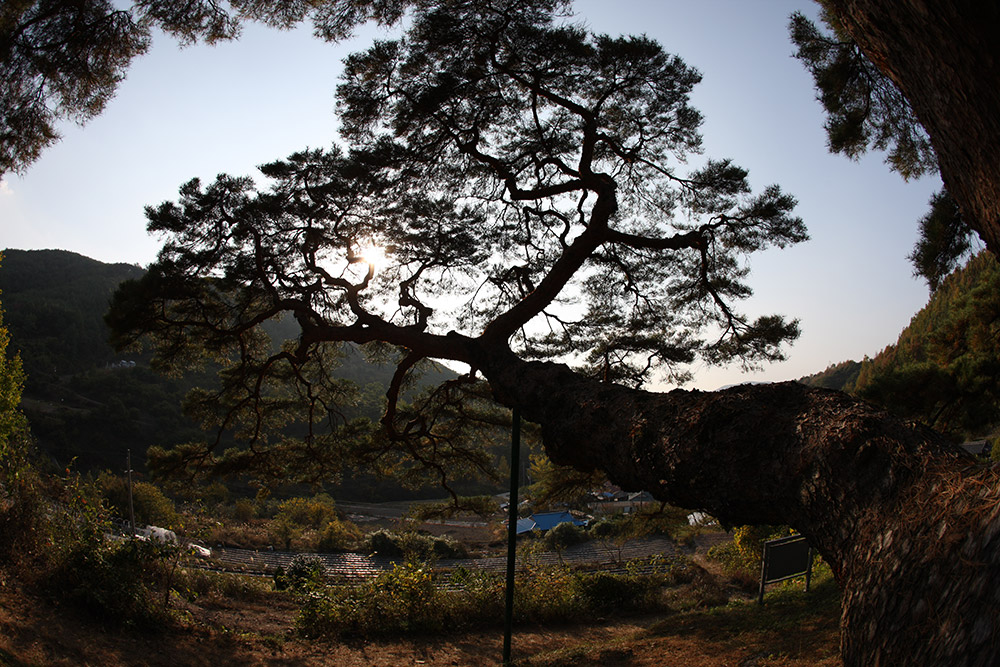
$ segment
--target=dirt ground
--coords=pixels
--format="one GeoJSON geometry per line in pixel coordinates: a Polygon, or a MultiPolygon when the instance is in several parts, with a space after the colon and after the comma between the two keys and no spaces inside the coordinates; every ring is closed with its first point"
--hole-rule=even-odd
{"type": "MultiPolygon", "coordinates": [[[[318,666],[356,667],[367,666],[392,667],[404,665],[451,666],[500,665],[502,652],[502,631],[464,633],[459,635],[361,643],[316,642],[300,639],[292,632],[296,607],[291,599],[275,595],[264,602],[239,602],[201,598],[197,604],[176,603],[179,621],[154,633],[141,633],[100,627],[74,613],[32,596],[16,581],[8,579],[0,585],[0,666],[121,667],[213,666],[228,665],[305,667],[318,666]]],[[[594,624],[516,628],[512,645],[516,664],[541,666],[614,665],[630,666],[739,667],[838,665],[836,619],[821,616],[803,623],[795,632],[747,632],[723,615],[657,615],[626,619],[595,619],[594,624]]]]}

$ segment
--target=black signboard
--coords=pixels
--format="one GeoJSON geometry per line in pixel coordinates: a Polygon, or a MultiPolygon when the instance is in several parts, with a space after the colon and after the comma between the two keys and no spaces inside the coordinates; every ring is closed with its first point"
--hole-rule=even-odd
{"type": "Polygon", "coordinates": [[[811,577],[812,551],[805,537],[797,535],[765,541],[759,596],[759,603],[763,602],[765,585],[782,581],[804,575],[806,579],[806,591],[808,591],[811,577]]]}

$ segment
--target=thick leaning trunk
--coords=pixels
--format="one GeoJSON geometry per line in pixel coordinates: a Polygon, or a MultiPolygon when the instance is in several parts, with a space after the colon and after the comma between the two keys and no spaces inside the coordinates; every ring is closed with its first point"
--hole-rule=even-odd
{"type": "Polygon", "coordinates": [[[554,461],[586,469],[600,469],[622,487],[647,490],[656,497],[687,508],[706,510],[726,522],[788,524],[807,536],[831,566],[843,591],[842,648],[845,665],[993,665],[1000,654],[1000,556],[1000,485],[994,469],[975,462],[926,428],[904,423],[842,393],[808,388],[800,384],[746,385],[714,393],[678,391],[658,394],[590,381],[557,364],[522,361],[504,351],[480,364],[500,403],[519,407],[525,418],[541,425],[547,452],[554,461]]]}
{"type": "Polygon", "coordinates": [[[993,0],[824,0],[823,4],[833,11],[869,59],[894,81],[907,98],[930,137],[938,157],[941,175],[950,193],[959,204],[966,222],[981,235],[989,250],[1000,258],[1000,84],[1000,46],[1000,6],[993,0]]]}

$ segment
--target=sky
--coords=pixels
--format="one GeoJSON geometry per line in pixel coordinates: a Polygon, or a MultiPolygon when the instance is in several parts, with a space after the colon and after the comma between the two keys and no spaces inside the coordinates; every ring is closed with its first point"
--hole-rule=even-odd
{"type": "MultiPolygon", "coordinates": [[[[907,182],[887,168],[881,155],[871,154],[856,162],[827,152],[823,116],[808,73],[794,57],[786,26],[793,10],[816,16],[816,5],[805,0],[616,0],[576,0],[576,13],[595,33],[647,34],[704,74],[691,99],[706,118],[702,130],[706,157],[727,158],[748,169],[755,191],[775,182],[800,201],[795,212],[805,220],[812,240],[784,250],[769,250],[753,258],[749,282],[755,294],[742,308],[751,316],[776,312],[799,319],[802,335],[788,350],[786,360],[749,375],[736,368],[695,368],[696,379],[686,387],[712,390],[729,384],[795,379],[845,360],[873,356],[892,342],[926,301],[929,292],[906,259],[917,237],[917,222],[940,183],[936,176],[907,182]]],[[[0,248],[69,250],[103,261],[146,265],[154,260],[160,242],[146,233],[143,207],[176,198],[178,186],[196,176],[209,182],[219,173],[255,175],[255,167],[304,148],[330,146],[337,130],[333,96],[343,58],[386,34],[373,26],[362,29],[352,40],[333,45],[313,38],[308,28],[285,32],[250,26],[236,43],[182,47],[160,34],[149,53],[135,61],[117,95],[102,114],[82,127],[65,124],[62,139],[24,173],[0,180],[0,248]]]]}

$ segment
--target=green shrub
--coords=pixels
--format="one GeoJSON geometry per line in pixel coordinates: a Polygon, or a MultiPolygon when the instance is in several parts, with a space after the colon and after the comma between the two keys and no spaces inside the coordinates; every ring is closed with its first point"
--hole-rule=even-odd
{"type": "Polygon", "coordinates": [[[316,556],[307,554],[297,554],[290,562],[287,570],[281,567],[278,568],[273,576],[276,590],[289,590],[301,592],[315,588],[322,584],[325,576],[325,567],[322,560],[316,556]]]}
{"type": "MultiPolygon", "coordinates": [[[[173,501],[169,498],[154,484],[142,481],[133,483],[132,496],[132,504],[137,524],[154,525],[176,530],[180,525],[180,517],[173,501]]],[[[130,515],[128,489],[128,483],[124,477],[105,471],[99,474],[96,481],[103,502],[111,513],[126,520],[130,515]]]]}
{"type": "Polygon", "coordinates": [[[562,522],[550,529],[546,534],[544,538],[544,542],[548,548],[557,551],[562,551],[569,547],[583,542],[588,539],[588,535],[584,529],[570,522],[562,522]]]}
{"type": "Polygon", "coordinates": [[[265,578],[231,573],[214,572],[198,569],[182,569],[176,575],[173,588],[191,602],[202,596],[209,596],[249,602],[264,599],[274,588],[271,581],[265,578]]]}
{"type": "Polygon", "coordinates": [[[175,547],[154,541],[126,540],[121,542],[79,542],[71,547],[50,573],[48,587],[51,594],[76,606],[97,620],[118,626],[153,628],[165,618],[171,583],[171,573],[178,553],[175,547]]]}
{"type": "MultiPolygon", "coordinates": [[[[25,578],[38,584],[55,600],[86,612],[91,619],[118,627],[154,628],[166,617],[172,580],[180,554],[176,547],[154,541],[112,540],[105,537],[111,526],[98,484],[74,473],[61,479],[53,477],[42,481],[40,476],[26,469],[17,474],[19,479],[31,482],[36,506],[31,519],[35,543],[46,546],[37,550],[25,578]],[[46,511],[47,505],[59,508],[55,511],[46,511]]],[[[4,492],[17,491],[17,486],[4,485],[4,492]]]]}
{"type": "Polygon", "coordinates": [[[339,552],[351,550],[362,540],[362,533],[355,524],[349,521],[334,520],[327,524],[322,533],[317,544],[317,551],[323,553],[339,552]]]}
{"type": "Polygon", "coordinates": [[[711,548],[708,553],[709,558],[723,565],[732,576],[753,577],[759,576],[763,554],[764,542],[770,539],[787,536],[791,532],[788,527],[767,525],[753,526],[747,525],[737,527],[734,531],[734,538],[731,542],[718,545],[711,548]]]}
{"type": "Polygon", "coordinates": [[[235,525],[216,524],[207,528],[203,538],[208,544],[250,549],[260,549],[275,544],[274,536],[265,525],[255,523],[242,523],[235,525]]]}
{"type": "Polygon", "coordinates": [[[233,506],[233,519],[236,523],[243,524],[248,523],[256,517],[257,513],[254,503],[247,499],[238,499],[233,506]]]}
{"type": "Polygon", "coordinates": [[[574,588],[578,592],[587,608],[600,611],[623,610],[646,610],[654,607],[663,583],[661,578],[651,575],[617,574],[606,572],[578,573],[574,579],[574,588]]]}
{"type": "Polygon", "coordinates": [[[26,431],[10,436],[6,441],[0,440],[0,564],[29,560],[43,542],[46,529],[44,518],[45,499],[41,490],[41,477],[29,459],[32,453],[32,445],[26,431]]]}
{"type": "MultiPolygon", "coordinates": [[[[369,637],[454,631],[499,625],[504,617],[505,595],[505,576],[501,573],[471,568],[458,568],[451,574],[451,590],[436,589],[427,566],[410,561],[361,584],[310,589],[304,597],[298,624],[299,632],[308,637],[369,637]]],[[[531,566],[518,571],[515,584],[514,618],[517,623],[539,623],[583,620],[613,610],[650,611],[664,608],[662,591],[665,586],[691,580],[688,563],[679,559],[654,564],[651,573],[631,564],[625,573],[574,573],[567,567],[531,566]]]]}
{"type": "Polygon", "coordinates": [[[365,551],[389,558],[398,557],[403,555],[402,542],[401,538],[397,535],[385,529],[380,529],[367,535],[364,541],[364,547],[365,551]]]}
{"type": "Polygon", "coordinates": [[[688,527],[687,516],[689,511],[667,505],[662,507],[657,505],[651,508],[641,508],[637,511],[627,514],[616,514],[603,517],[591,525],[588,532],[592,538],[609,541],[654,535],[676,536],[679,532],[683,532],[688,527]]]}
{"type": "Polygon", "coordinates": [[[434,587],[429,569],[419,564],[411,562],[397,565],[370,581],[360,585],[337,588],[328,588],[323,592],[314,592],[305,599],[297,624],[301,633],[308,637],[331,636],[352,636],[365,637],[401,634],[412,632],[433,632],[442,630],[444,616],[442,607],[437,604],[437,592],[434,587]]]}
{"type": "Polygon", "coordinates": [[[620,533],[621,525],[621,521],[613,517],[605,517],[590,525],[589,532],[592,538],[602,540],[614,538],[620,533]]]}
{"type": "Polygon", "coordinates": [[[460,606],[460,610],[455,614],[470,624],[475,624],[482,619],[495,619],[502,618],[505,607],[505,577],[498,573],[478,568],[459,567],[453,571],[450,582],[459,588],[451,594],[453,605],[460,606]]]}
{"type": "Polygon", "coordinates": [[[303,528],[310,528],[318,530],[330,522],[337,519],[337,514],[335,504],[332,498],[325,494],[318,494],[311,499],[301,498],[293,498],[280,503],[275,517],[276,521],[283,521],[293,526],[303,528]]]}
{"type": "Polygon", "coordinates": [[[366,536],[363,543],[364,550],[389,558],[400,558],[404,557],[417,560],[465,558],[469,555],[466,547],[461,543],[445,537],[433,537],[413,532],[398,534],[385,529],[381,529],[366,536]]]}
{"type": "Polygon", "coordinates": [[[462,543],[447,537],[436,537],[432,539],[432,553],[434,557],[442,559],[459,559],[468,558],[469,554],[466,546],[462,543]]]}
{"type": "Polygon", "coordinates": [[[517,622],[526,622],[541,623],[578,620],[587,612],[583,600],[574,592],[572,572],[566,567],[543,567],[538,569],[519,572],[515,580],[514,599],[514,617],[517,622]]]}

